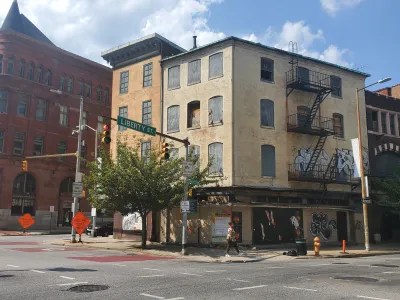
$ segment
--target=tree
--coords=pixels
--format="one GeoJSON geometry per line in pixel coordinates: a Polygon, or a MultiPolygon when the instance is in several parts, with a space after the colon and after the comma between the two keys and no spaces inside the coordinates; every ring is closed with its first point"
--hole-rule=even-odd
{"type": "MultiPolygon", "coordinates": [[[[178,159],[172,159],[165,161],[160,161],[160,151],[153,149],[149,150],[145,157],[140,157],[137,149],[118,141],[116,151],[116,160],[112,159],[104,150],[100,151],[101,165],[97,162],[89,163],[89,175],[85,177],[84,183],[89,192],[88,199],[96,208],[103,208],[113,212],[118,211],[124,215],[131,213],[138,212],[142,219],[142,248],[146,248],[147,234],[147,229],[146,216],[152,211],[157,211],[177,205],[184,195],[184,180],[182,174],[182,158],[178,159]]],[[[196,186],[201,186],[215,182],[217,181],[208,177],[208,172],[209,164],[205,169],[201,170],[196,162],[197,157],[190,155],[190,159],[197,166],[194,173],[191,178],[196,180],[196,186]]]]}
{"type": "Polygon", "coordinates": [[[376,201],[378,205],[394,208],[400,211],[400,168],[397,168],[391,177],[381,178],[375,178],[372,182],[372,188],[379,192],[376,196],[376,201]]]}

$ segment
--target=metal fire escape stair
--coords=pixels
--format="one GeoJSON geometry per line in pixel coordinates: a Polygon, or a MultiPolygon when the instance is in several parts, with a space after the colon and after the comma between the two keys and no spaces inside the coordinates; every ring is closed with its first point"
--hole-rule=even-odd
{"type": "Polygon", "coordinates": [[[327,135],[321,135],[318,140],[316,146],[315,146],[313,151],[309,162],[305,170],[305,174],[308,174],[308,172],[313,171],[316,164],[318,158],[323,148],[327,138],[327,135]]]}
{"type": "Polygon", "coordinates": [[[313,104],[310,110],[310,114],[307,117],[304,123],[304,127],[311,127],[311,126],[313,123],[314,119],[321,104],[329,94],[331,90],[327,89],[323,89],[325,90],[322,90],[317,94],[313,104]]]}

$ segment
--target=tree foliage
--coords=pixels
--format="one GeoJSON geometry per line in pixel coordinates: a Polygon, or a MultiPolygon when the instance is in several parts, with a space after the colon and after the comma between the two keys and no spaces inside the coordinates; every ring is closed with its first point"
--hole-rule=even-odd
{"type": "MultiPolygon", "coordinates": [[[[184,186],[185,182],[182,173],[182,166],[183,158],[160,161],[160,151],[153,149],[149,150],[146,157],[141,157],[137,149],[119,141],[118,140],[116,150],[116,159],[112,159],[108,153],[104,150],[100,151],[101,163],[97,162],[89,163],[89,175],[85,177],[84,183],[88,191],[88,198],[92,205],[99,209],[104,209],[115,212],[118,211],[124,215],[131,213],[138,212],[142,218],[142,248],[146,247],[147,234],[146,217],[150,211],[157,211],[178,205],[184,194],[184,186]]],[[[201,186],[216,182],[216,180],[208,177],[209,164],[205,169],[200,170],[197,157],[190,155],[190,159],[196,166],[195,171],[191,177],[198,182],[197,186],[201,186]]]]}
{"type": "Polygon", "coordinates": [[[395,171],[391,177],[387,177],[382,179],[375,179],[372,183],[372,187],[379,192],[376,198],[376,201],[378,205],[394,208],[400,211],[400,170],[398,167],[395,171]]]}

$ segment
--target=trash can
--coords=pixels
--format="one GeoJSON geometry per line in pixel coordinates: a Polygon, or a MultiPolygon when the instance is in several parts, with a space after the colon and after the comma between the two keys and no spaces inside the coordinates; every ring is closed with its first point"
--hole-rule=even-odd
{"type": "Polygon", "coordinates": [[[307,249],[306,240],[304,239],[299,239],[294,242],[296,242],[296,246],[297,254],[300,255],[307,255],[307,249]]]}

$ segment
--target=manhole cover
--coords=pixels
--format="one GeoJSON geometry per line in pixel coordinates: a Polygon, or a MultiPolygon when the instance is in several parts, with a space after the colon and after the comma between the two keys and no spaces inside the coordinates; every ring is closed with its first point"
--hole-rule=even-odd
{"type": "Polygon", "coordinates": [[[350,263],[342,262],[334,262],[331,264],[348,264],[350,263]]]}
{"type": "Polygon", "coordinates": [[[384,267],[395,268],[399,267],[398,265],[382,264],[373,264],[370,266],[377,267],[384,267]]]}
{"type": "Polygon", "coordinates": [[[14,277],[14,275],[0,275],[0,278],[7,278],[14,277]]]}
{"type": "Polygon", "coordinates": [[[338,277],[333,277],[333,279],[337,279],[349,281],[366,282],[374,282],[378,281],[378,279],[366,277],[362,277],[348,276],[336,276],[338,277]]]}
{"type": "Polygon", "coordinates": [[[86,293],[88,292],[92,292],[105,290],[109,288],[109,286],[103,285],[78,285],[80,286],[75,286],[70,288],[69,291],[86,293]]]}

